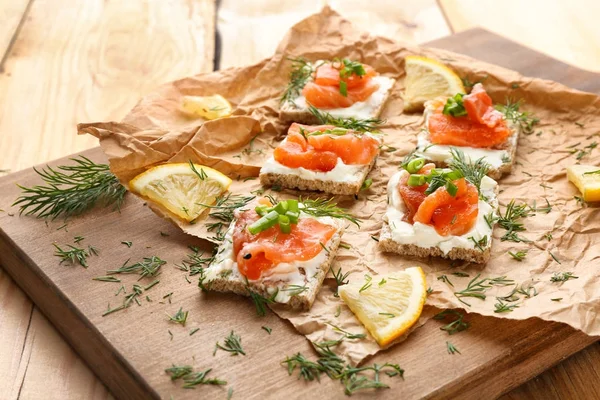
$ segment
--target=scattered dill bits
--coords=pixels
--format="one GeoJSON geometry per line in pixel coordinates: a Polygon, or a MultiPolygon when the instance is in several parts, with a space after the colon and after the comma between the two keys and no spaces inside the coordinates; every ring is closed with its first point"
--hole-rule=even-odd
{"type": "Polygon", "coordinates": [[[367,335],[364,333],[352,333],[345,330],[337,326],[330,323],[327,324],[332,327],[335,332],[343,334],[343,338],[346,339],[362,339],[366,338],[367,335]]]}
{"type": "Polygon", "coordinates": [[[341,312],[341,306],[338,305],[336,309],[336,311],[334,315],[335,318],[338,318],[340,316],[341,312]]]}
{"type": "Polygon", "coordinates": [[[189,334],[189,336],[191,336],[198,332],[200,329],[201,328],[196,328],[192,330],[191,330],[189,334]]]}
{"type": "Polygon", "coordinates": [[[213,378],[207,379],[207,375],[213,370],[208,368],[207,370],[200,372],[192,373],[187,375],[183,377],[184,382],[183,388],[192,389],[196,386],[201,384],[204,385],[226,385],[228,381],[224,381],[217,378],[213,378]]]}
{"type": "Polygon", "coordinates": [[[575,123],[574,121],[575,125],[576,125],[581,128],[584,128],[585,126],[585,124],[581,123],[576,121],[575,123]]]}
{"type": "MultiPolygon", "coordinates": [[[[380,126],[385,123],[385,121],[377,118],[362,119],[350,118],[337,118],[328,113],[329,112],[322,111],[311,105],[309,105],[309,111],[324,125],[331,125],[342,128],[351,130],[357,132],[369,132],[374,133],[378,132],[380,126]]],[[[393,151],[396,149],[388,146],[388,151],[393,151]]]]}
{"type": "Polygon", "coordinates": [[[440,327],[440,330],[444,330],[450,335],[466,330],[470,327],[470,323],[463,320],[465,315],[455,310],[449,310],[449,309],[441,312],[432,317],[436,320],[445,320],[449,317],[452,318],[452,317],[456,318],[446,325],[440,327]]]}
{"type": "Polygon", "coordinates": [[[164,232],[160,231],[160,235],[164,237],[166,237],[170,236],[169,234],[164,232]]]}
{"type": "Polygon", "coordinates": [[[369,178],[365,180],[361,186],[360,191],[366,190],[370,188],[373,182],[371,178],[369,178]]]}
{"type": "Polygon", "coordinates": [[[261,326],[261,329],[265,330],[269,335],[271,334],[272,330],[272,328],[265,326],[261,326]]]}
{"type": "Polygon", "coordinates": [[[468,239],[470,240],[474,243],[474,247],[483,252],[485,251],[485,247],[487,246],[488,242],[488,236],[486,235],[484,235],[481,239],[477,240],[472,236],[471,235],[468,239]]]}
{"type": "Polygon", "coordinates": [[[170,337],[171,342],[172,341],[174,336],[172,332],[169,330],[168,329],[168,333],[170,337]]]}
{"type": "Polygon", "coordinates": [[[513,258],[518,261],[522,261],[527,255],[528,251],[526,250],[521,250],[514,253],[508,250],[508,254],[513,258]]]}
{"type": "Polygon", "coordinates": [[[180,324],[183,326],[185,326],[189,312],[190,311],[187,311],[183,312],[181,306],[180,309],[172,316],[171,317],[168,313],[167,316],[169,317],[169,321],[180,324]]]}
{"type": "Polygon", "coordinates": [[[549,232],[549,233],[544,234],[544,238],[548,240],[549,241],[550,241],[554,238],[553,237],[552,233],[549,232]]]}
{"type": "Polygon", "coordinates": [[[485,292],[492,286],[485,283],[490,279],[486,278],[480,279],[480,273],[468,283],[467,287],[463,290],[458,292],[454,292],[455,296],[465,305],[469,306],[471,305],[462,299],[465,297],[471,297],[478,298],[485,301],[486,297],[485,292]]]}
{"type": "Polygon", "coordinates": [[[154,277],[160,273],[160,267],[167,262],[156,256],[142,258],[144,260],[127,266],[128,260],[124,263],[123,266],[118,269],[112,270],[107,271],[108,274],[139,274],[141,279],[150,276],[154,277]]]}
{"type": "Polygon", "coordinates": [[[574,196],[574,198],[577,202],[578,203],[582,206],[585,206],[586,204],[586,203],[582,197],[580,196],[574,196]]]}
{"type": "Polygon", "coordinates": [[[171,303],[171,298],[173,294],[173,292],[172,292],[170,293],[169,293],[163,296],[163,299],[168,299],[170,305],[171,303]]]}
{"type": "Polygon", "coordinates": [[[123,244],[127,246],[129,248],[131,248],[132,244],[132,242],[130,241],[121,241],[121,244],[123,244]]]}
{"type": "Polygon", "coordinates": [[[469,277],[469,274],[463,272],[457,271],[453,272],[452,271],[452,275],[459,277],[469,277]]]}
{"type": "Polygon", "coordinates": [[[499,313],[512,312],[514,308],[518,308],[518,305],[514,304],[508,304],[504,303],[499,297],[496,298],[498,302],[494,304],[495,308],[494,313],[499,313]]]}
{"type": "Polygon", "coordinates": [[[395,314],[389,313],[381,312],[377,314],[384,316],[385,316],[389,318],[394,318],[395,316],[395,314]]]}
{"type": "Polygon", "coordinates": [[[109,170],[109,166],[104,164],[97,164],[82,155],[77,158],[71,159],[76,165],[60,166],[55,168],[49,167],[39,170],[34,168],[35,172],[42,178],[46,185],[39,185],[28,188],[19,185],[23,192],[12,205],[19,205],[21,214],[34,215],[40,218],[47,218],[54,219],[60,216],[67,217],[80,214],[98,205],[108,206],[114,204],[115,208],[119,209],[125,196],[126,190],[109,170]]]}
{"type": "Polygon", "coordinates": [[[429,286],[426,292],[428,296],[433,292],[433,289],[430,287],[429,286]]]}
{"type": "Polygon", "coordinates": [[[242,340],[240,336],[235,334],[234,331],[231,331],[230,335],[224,339],[224,345],[222,345],[218,342],[216,343],[215,348],[213,355],[213,357],[218,349],[220,349],[231,353],[232,357],[240,354],[245,356],[246,354],[243,349],[241,343],[242,340]]]}
{"type": "Polygon", "coordinates": [[[340,241],[339,247],[346,249],[351,249],[351,245],[347,243],[341,242],[340,241]]]}
{"type": "Polygon", "coordinates": [[[372,286],[372,278],[370,275],[366,274],[365,275],[365,284],[359,289],[359,293],[361,293],[366,290],[372,286]]]}
{"type": "Polygon", "coordinates": [[[115,277],[111,276],[102,276],[98,277],[92,278],[92,280],[106,282],[121,282],[121,280],[115,277]]]}
{"type": "Polygon", "coordinates": [[[481,78],[474,81],[471,81],[469,77],[468,76],[462,77],[460,78],[462,82],[465,89],[470,89],[475,85],[478,83],[481,83],[485,81],[488,77],[488,75],[485,75],[485,76],[481,78]]]}
{"type": "MultiPolygon", "coordinates": [[[[132,291],[130,294],[126,295],[122,305],[116,308],[112,309],[110,307],[102,315],[102,317],[106,316],[113,313],[127,308],[135,301],[139,306],[140,304],[138,298],[143,292],[143,288],[139,285],[135,284],[132,287],[132,291]]],[[[120,288],[116,295],[120,293],[121,289],[120,288]]],[[[123,289],[124,292],[124,286],[123,289]]]]}
{"type": "Polygon", "coordinates": [[[77,247],[71,245],[67,245],[68,249],[64,249],[57,245],[58,244],[53,243],[53,245],[56,249],[54,255],[61,259],[60,264],[67,262],[73,265],[79,264],[85,268],[88,268],[87,259],[90,255],[97,255],[97,249],[91,246],[87,252],[85,249],[77,247]]]}
{"type": "Polygon", "coordinates": [[[454,286],[450,280],[448,279],[447,275],[441,275],[437,277],[437,280],[441,281],[453,287],[455,287],[454,286]]]}
{"type": "Polygon", "coordinates": [[[255,196],[243,196],[227,193],[216,198],[215,203],[216,204],[210,205],[203,204],[201,205],[211,210],[208,215],[209,221],[206,225],[208,232],[214,232],[215,236],[214,239],[218,242],[222,242],[224,239],[225,231],[234,218],[234,210],[245,206],[251,201],[255,199],[255,196]]]}
{"type": "Polygon", "coordinates": [[[322,198],[314,199],[307,199],[299,198],[300,210],[305,213],[314,217],[323,217],[327,216],[332,218],[345,219],[356,225],[358,227],[360,227],[360,220],[354,217],[341,207],[338,207],[333,198],[327,199],[322,198]]]}
{"type": "Polygon", "coordinates": [[[125,287],[122,285],[115,294],[115,296],[118,296],[121,292],[125,293],[125,287]]]}
{"type": "Polygon", "coordinates": [[[558,272],[553,274],[553,275],[550,279],[550,281],[554,283],[559,282],[565,282],[572,279],[578,279],[578,276],[576,276],[571,272],[566,272],[558,273],[558,272]]]}
{"type": "Polygon", "coordinates": [[[287,285],[285,289],[281,290],[287,292],[291,297],[300,295],[302,293],[308,290],[308,286],[304,285],[287,285]]]}
{"type": "Polygon", "coordinates": [[[330,272],[334,278],[336,282],[336,290],[334,293],[334,297],[339,297],[338,290],[339,286],[341,286],[347,284],[348,282],[347,278],[352,272],[352,271],[344,273],[340,267],[337,272],[333,270],[333,266],[330,266],[330,272]]]}
{"type": "Polygon", "coordinates": [[[552,187],[547,185],[543,183],[542,183],[539,185],[543,188],[548,189],[553,189],[552,187]]]}
{"type": "Polygon", "coordinates": [[[447,350],[448,354],[450,354],[452,355],[456,353],[461,354],[461,353],[451,342],[447,341],[446,342],[447,350]]]}
{"type": "Polygon", "coordinates": [[[173,364],[172,367],[165,369],[165,372],[170,375],[172,381],[173,380],[174,381],[188,375],[192,373],[193,369],[191,366],[177,366],[173,364]]]}
{"type": "Polygon", "coordinates": [[[531,135],[534,131],[534,126],[539,123],[539,119],[527,112],[520,112],[521,101],[513,102],[509,100],[503,105],[499,104],[494,107],[498,110],[503,113],[506,119],[514,124],[519,126],[520,130],[526,135],[531,135]]]}
{"type": "Polygon", "coordinates": [[[558,302],[562,300],[564,298],[552,298],[551,301],[558,302]]]}
{"type": "Polygon", "coordinates": [[[233,389],[231,386],[228,390],[227,396],[227,400],[231,400],[233,395],[233,389]]]}
{"type": "Polygon", "coordinates": [[[160,279],[159,281],[158,279],[154,281],[145,287],[144,288],[145,292],[146,291],[150,289],[159,283],[160,283],[160,279]]]}
{"type": "Polygon", "coordinates": [[[554,260],[555,261],[559,264],[562,264],[555,255],[551,252],[549,252],[549,253],[554,260]]]}
{"type": "Polygon", "coordinates": [[[74,243],[77,244],[78,244],[85,239],[84,237],[80,236],[75,236],[74,239],[74,243]]]}
{"type": "Polygon", "coordinates": [[[376,236],[372,235],[370,236],[371,238],[372,239],[377,242],[379,242],[379,240],[376,236]]]}
{"type": "Polygon", "coordinates": [[[529,242],[529,240],[518,236],[516,232],[521,232],[526,230],[522,222],[518,221],[521,219],[529,216],[531,211],[527,204],[515,205],[514,199],[507,204],[504,214],[499,216],[497,221],[499,226],[508,231],[501,237],[501,241],[525,242],[529,242]]]}

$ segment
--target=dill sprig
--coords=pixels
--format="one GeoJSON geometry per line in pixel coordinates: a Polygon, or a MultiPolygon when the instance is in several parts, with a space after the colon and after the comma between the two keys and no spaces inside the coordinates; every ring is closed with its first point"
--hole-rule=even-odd
{"type": "Polygon", "coordinates": [[[251,290],[248,286],[247,289],[250,296],[255,306],[257,315],[260,316],[266,316],[266,309],[269,304],[275,303],[275,299],[278,293],[278,289],[274,290],[276,291],[268,297],[265,297],[251,290]]]}
{"type": "Polygon", "coordinates": [[[201,273],[202,270],[215,259],[215,253],[209,257],[204,256],[204,252],[200,252],[200,250],[196,247],[191,247],[192,253],[187,255],[186,259],[182,260],[181,265],[175,264],[175,267],[183,271],[189,272],[190,277],[201,273]]]}
{"type": "Polygon", "coordinates": [[[312,105],[309,105],[309,111],[318,119],[321,124],[330,125],[347,129],[357,132],[368,132],[375,133],[379,132],[379,127],[385,123],[385,121],[377,118],[357,119],[353,117],[349,118],[338,118],[334,117],[329,113],[318,109],[312,105]]]}
{"type": "Polygon", "coordinates": [[[362,339],[366,337],[366,334],[362,333],[357,334],[349,332],[337,326],[330,323],[327,324],[332,327],[334,331],[343,334],[343,338],[350,339],[362,339]]]}
{"type": "Polygon", "coordinates": [[[106,274],[139,274],[140,276],[139,280],[145,277],[150,276],[154,277],[159,274],[160,267],[167,262],[156,256],[150,257],[144,257],[142,261],[134,264],[128,265],[129,260],[125,261],[122,267],[114,270],[108,270],[106,274]]]}
{"type": "Polygon", "coordinates": [[[12,205],[19,205],[21,214],[35,215],[39,218],[47,218],[54,219],[62,215],[66,218],[71,216],[78,215],[98,205],[108,206],[114,204],[116,209],[119,209],[123,201],[126,190],[119,182],[115,175],[110,172],[108,165],[95,163],[84,156],[71,159],[76,165],[60,166],[53,168],[48,166],[41,170],[33,168],[46,184],[30,187],[18,186],[24,191],[12,205]]]}
{"type": "Polygon", "coordinates": [[[486,297],[485,292],[492,287],[491,285],[486,283],[490,280],[487,278],[480,279],[480,274],[477,274],[468,284],[464,290],[458,292],[454,292],[455,295],[464,305],[471,306],[461,298],[467,297],[471,297],[478,298],[485,301],[486,297]]]}
{"type": "Polygon", "coordinates": [[[532,134],[534,130],[534,126],[538,124],[540,120],[528,112],[524,112],[520,111],[520,108],[522,101],[517,101],[515,102],[509,99],[508,98],[506,104],[503,105],[499,104],[494,107],[505,115],[505,119],[519,126],[520,130],[526,135],[532,134]]]}
{"type": "Polygon", "coordinates": [[[354,217],[342,208],[338,207],[333,198],[327,199],[319,198],[314,200],[310,199],[305,199],[299,198],[299,209],[303,212],[314,217],[330,217],[334,218],[345,219],[360,227],[360,220],[354,217]]]}
{"type": "Polygon", "coordinates": [[[348,283],[348,276],[353,272],[351,271],[345,273],[344,274],[340,266],[337,272],[333,270],[333,266],[330,266],[330,272],[334,278],[336,282],[336,289],[334,293],[334,297],[339,297],[338,291],[339,287],[348,283]]]}
{"type": "Polygon", "coordinates": [[[572,279],[578,279],[578,276],[576,276],[571,272],[563,272],[561,273],[554,273],[552,277],[551,276],[550,281],[555,283],[558,282],[565,282],[572,279]]]}
{"type": "MultiPolygon", "coordinates": [[[[112,309],[109,307],[102,315],[102,317],[106,316],[113,313],[127,308],[135,301],[139,306],[140,304],[138,298],[142,294],[144,290],[140,285],[134,284],[132,287],[132,292],[125,296],[124,300],[122,305],[116,308],[112,309]]],[[[117,294],[121,291],[119,290],[117,294]]]]}
{"type": "Polygon", "coordinates": [[[518,236],[516,232],[521,232],[526,230],[522,222],[519,222],[520,219],[530,216],[531,209],[527,204],[515,205],[515,200],[513,199],[507,204],[504,214],[496,218],[498,225],[508,231],[501,237],[501,241],[527,242],[530,241],[519,236],[518,236]]]}
{"type": "Polygon", "coordinates": [[[173,380],[174,381],[190,374],[194,371],[192,367],[187,365],[183,366],[177,366],[173,363],[172,367],[165,369],[165,372],[171,376],[171,380],[173,380]]]}
{"type": "Polygon", "coordinates": [[[245,356],[246,354],[243,349],[241,342],[242,340],[240,336],[231,331],[230,335],[224,339],[224,345],[222,345],[218,342],[216,343],[214,352],[213,357],[215,355],[217,350],[220,349],[231,353],[232,357],[240,354],[245,356]]]}
{"type": "Polygon", "coordinates": [[[309,289],[308,286],[304,285],[287,285],[285,289],[281,290],[288,293],[290,297],[297,296],[303,293],[309,289]]]}
{"type": "Polygon", "coordinates": [[[304,57],[292,58],[287,58],[292,64],[292,68],[289,75],[289,83],[280,99],[280,104],[287,103],[285,102],[294,104],[294,100],[299,96],[302,90],[312,75],[316,68],[308,61],[304,57]]]}
{"type": "Polygon", "coordinates": [[[494,304],[495,308],[494,313],[500,313],[511,312],[515,309],[513,308],[518,308],[519,306],[515,304],[507,304],[503,302],[502,298],[496,297],[498,298],[496,298],[498,302],[494,304]]]}
{"type": "Polygon", "coordinates": [[[522,261],[527,255],[528,251],[526,250],[521,250],[514,253],[510,251],[508,251],[508,254],[513,258],[518,261],[522,261]]]}
{"type": "Polygon", "coordinates": [[[214,221],[206,223],[207,229],[210,232],[215,232],[215,239],[220,242],[224,239],[225,231],[234,218],[234,211],[245,206],[253,200],[254,200],[255,196],[242,196],[229,193],[217,197],[214,205],[198,204],[210,209],[212,210],[207,216],[214,221]]]}
{"type": "Polygon", "coordinates": [[[60,264],[68,262],[72,265],[78,264],[86,268],[88,267],[87,258],[91,255],[97,255],[98,252],[96,248],[92,246],[88,246],[88,250],[70,245],[66,245],[69,247],[65,250],[56,244],[54,242],[53,245],[56,249],[54,255],[61,259],[60,264]]]}
{"type": "Polygon", "coordinates": [[[446,325],[440,327],[440,330],[444,330],[450,335],[466,330],[470,327],[470,323],[466,321],[462,321],[465,315],[455,310],[448,309],[436,314],[433,318],[436,320],[446,320],[448,316],[457,318],[446,325]]]}
{"type": "Polygon", "coordinates": [[[450,354],[452,355],[456,353],[461,354],[461,353],[451,342],[447,341],[446,340],[447,350],[448,354],[450,354]]]}
{"type": "Polygon", "coordinates": [[[366,290],[372,286],[372,278],[370,275],[366,274],[365,275],[365,284],[359,289],[359,293],[361,293],[366,290]]]}
{"type": "Polygon", "coordinates": [[[192,389],[196,386],[200,384],[205,385],[226,385],[228,381],[221,380],[217,378],[213,378],[209,379],[206,378],[208,374],[213,370],[208,368],[207,370],[186,375],[183,378],[184,382],[183,388],[192,389]]]}
{"type": "Polygon", "coordinates": [[[482,157],[473,162],[467,159],[462,151],[453,147],[451,149],[452,160],[450,163],[450,167],[461,172],[465,179],[477,187],[479,193],[481,194],[481,190],[480,188],[482,180],[490,170],[491,166],[485,161],[485,157],[482,157]]]}
{"type": "Polygon", "coordinates": [[[173,316],[167,314],[168,318],[169,316],[169,321],[180,324],[183,326],[185,326],[189,312],[190,311],[183,311],[181,307],[180,308],[173,316]]]}

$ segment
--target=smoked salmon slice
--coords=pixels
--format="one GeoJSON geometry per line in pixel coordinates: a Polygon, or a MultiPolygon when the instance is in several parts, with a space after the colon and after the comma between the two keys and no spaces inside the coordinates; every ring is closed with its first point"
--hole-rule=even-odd
{"type": "Polygon", "coordinates": [[[280,227],[276,225],[255,235],[250,234],[247,228],[261,217],[253,210],[249,210],[240,214],[234,226],[233,239],[233,249],[240,273],[251,280],[260,279],[262,273],[281,263],[288,263],[296,261],[307,261],[317,256],[332,237],[336,231],[336,227],[319,222],[313,218],[300,218],[289,234],[281,233],[280,227]]]}
{"type": "Polygon", "coordinates": [[[314,171],[325,172],[333,170],[337,164],[339,158],[345,165],[368,165],[378,153],[380,144],[378,140],[369,135],[361,135],[349,130],[345,132],[341,129],[330,125],[308,126],[293,123],[289,129],[287,139],[274,150],[274,161],[291,168],[303,168],[314,171]],[[328,131],[342,134],[327,133],[328,131]]]}
{"type": "Polygon", "coordinates": [[[334,62],[320,65],[315,71],[313,81],[307,83],[302,90],[302,94],[306,98],[307,102],[318,108],[324,109],[345,108],[352,106],[354,103],[367,100],[379,87],[378,83],[373,82],[372,78],[377,75],[374,69],[368,65],[362,64],[365,74],[360,76],[353,73],[343,78],[340,73],[343,68],[343,62],[334,62]],[[341,82],[346,86],[342,91],[341,82]]]}
{"type": "Polygon", "coordinates": [[[436,108],[435,112],[428,117],[428,129],[432,143],[436,144],[483,148],[490,148],[502,146],[511,134],[502,113],[493,108],[492,100],[479,82],[473,88],[471,94],[463,95],[462,102],[468,115],[457,117],[443,114],[441,107],[436,108]]]}
{"type": "MultiPolygon", "coordinates": [[[[477,188],[463,178],[453,181],[457,188],[455,196],[449,194],[445,187],[441,187],[429,195],[424,194],[429,186],[427,183],[420,186],[409,186],[407,182],[410,174],[406,174],[399,183],[398,190],[408,210],[405,217],[408,223],[418,222],[433,226],[441,236],[455,235],[459,236],[469,232],[476,223],[479,197],[477,188]]],[[[434,164],[427,164],[418,173],[425,175],[430,174],[434,164]]]]}

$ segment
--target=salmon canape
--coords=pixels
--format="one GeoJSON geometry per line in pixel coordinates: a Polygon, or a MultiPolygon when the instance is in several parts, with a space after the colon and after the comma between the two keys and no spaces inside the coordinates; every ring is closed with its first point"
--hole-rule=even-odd
{"type": "Polygon", "coordinates": [[[293,123],[289,129],[287,136],[275,149],[272,157],[267,160],[261,169],[259,176],[262,184],[268,186],[278,186],[288,188],[296,188],[302,190],[316,190],[334,194],[343,194],[350,195],[358,193],[361,188],[379,153],[381,141],[377,136],[368,132],[360,132],[331,125],[310,126],[293,123]]]}
{"type": "Polygon", "coordinates": [[[483,168],[475,174],[476,168],[459,168],[465,165],[465,156],[461,153],[453,153],[461,162],[452,161],[451,168],[436,168],[434,163],[428,163],[422,158],[416,158],[405,165],[403,169],[393,175],[388,184],[388,206],[384,219],[384,224],[379,240],[379,246],[382,250],[410,256],[425,257],[433,256],[479,263],[485,263],[489,259],[492,237],[492,230],[496,219],[497,201],[497,182],[485,175],[487,167],[480,162],[475,166],[483,168]]]}
{"type": "Polygon", "coordinates": [[[418,134],[418,144],[415,152],[417,156],[433,162],[438,166],[446,166],[452,158],[451,151],[453,147],[458,148],[471,160],[482,158],[491,166],[488,174],[495,179],[499,178],[505,173],[509,173],[514,161],[520,129],[518,125],[507,119],[503,113],[494,108],[492,100],[480,83],[474,85],[470,94],[464,94],[460,93],[448,98],[440,98],[426,102],[424,115],[425,121],[425,128],[418,134]]]}
{"type": "Polygon", "coordinates": [[[310,106],[328,113],[335,118],[377,119],[381,112],[395,80],[378,74],[371,66],[347,59],[328,61],[319,61],[311,63],[302,59],[294,59],[289,84],[281,99],[280,118],[285,121],[313,124],[319,123],[318,119],[309,110],[310,106]]]}
{"type": "Polygon", "coordinates": [[[200,287],[204,290],[210,291],[233,292],[241,295],[262,297],[266,303],[280,303],[295,309],[310,309],[334,258],[346,225],[345,219],[356,223],[356,220],[328,200],[282,200],[273,205],[274,199],[263,198],[255,202],[253,207],[249,206],[235,210],[234,219],[227,230],[214,258],[207,269],[203,270],[200,279],[200,287]]]}

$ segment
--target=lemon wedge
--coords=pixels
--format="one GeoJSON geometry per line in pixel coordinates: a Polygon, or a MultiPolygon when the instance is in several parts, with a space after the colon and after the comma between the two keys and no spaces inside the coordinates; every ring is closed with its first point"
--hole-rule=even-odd
{"type": "Polygon", "coordinates": [[[372,278],[365,276],[365,280],[356,280],[339,287],[339,295],[375,339],[381,347],[385,347],[404,334],[420,317],[426,298],[427,285],[424,273],[420,267],[412,267],[405,270],[396,272],[386,275],[378,275],[372,278]]]}
{"type": "Polygon", "coordinates": [[[226,192],[231,184],[232,180],[218,171],[202,165],[189,163],[175,163],[156,166],[142,173],[131,180],[129,186],[132,191],[160,205],[171,213],[184,220],[190,222],[200,217],[207,208],[206,205],[213,205],[218,197],[226,192]]]}
{"type": "Polygon", "coordinates": [[[600,201],[600,167],[587,165],[573,165],[567,168],[567,174],[568,180],[574,184],[578,188],[585,202],[593,202],[600,201]]]}
{"type": "Polygon", "coordinates": [[[466,93],[462,82],[460,78],[456,73],[446,66],[438,61],[430,58],[419,56],[407,56],[405,59],[405,65],[406,75],[404,83],[405,87],[404,98],[404,110],[409,112],[416,111],[423,109],[424,102],[428,100],[432,100],[440,96],[448,97],[459,93],[466,93]]]}
{"type": "Polygon", "coordinates": [[[208,120],[212,120],[229,116],[232,112],[232,106],[225,98],[220,95],[213,95],[211,96],[184,96],[182,105],[183,109],[189,113],[197,115],[208,120]]]}

